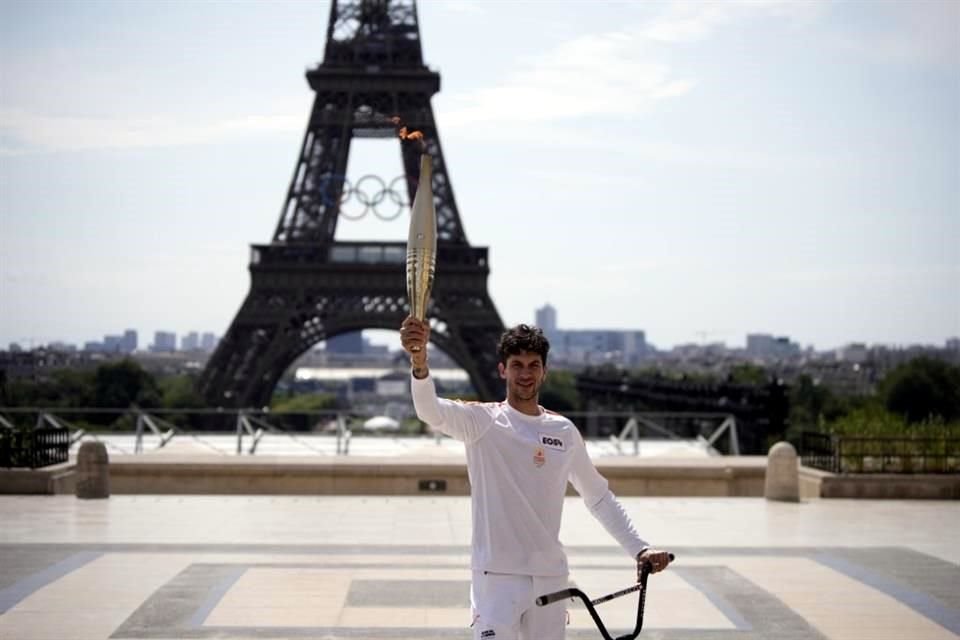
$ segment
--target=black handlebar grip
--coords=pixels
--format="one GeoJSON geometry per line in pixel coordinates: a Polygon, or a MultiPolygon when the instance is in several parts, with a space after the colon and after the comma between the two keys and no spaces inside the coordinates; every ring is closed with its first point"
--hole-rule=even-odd
{"type": "Polygon", "coordinates": [[[671,562],[675,560],[675,556],[673,553],[669,553],[668,555],[669,559],[671,562]]]}
{"type": "Polygon", "coordinates": [[[569,588],[541,596],[536,599],[536,604],[539,606],[545,606],[554,602],[573,597],[575,590],[574,588],[569,588]]]}

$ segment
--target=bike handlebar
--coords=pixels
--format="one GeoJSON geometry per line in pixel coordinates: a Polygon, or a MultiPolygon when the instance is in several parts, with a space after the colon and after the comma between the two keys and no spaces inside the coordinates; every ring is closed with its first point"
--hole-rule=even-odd
{"type": "Polygon", "coordinates": [[[557,601],[577,596],[579,590],[575,588],[568,588],[538,597],[535,602],[539,606],[545,606],[557,601]]]}
{"type": "MultiPolygon", "coordinates": [[[[605,640],[634,640],[642,629],[647,579],[652,570],[652,564],[648,561],[642,565],[639,583],[632,586],[596,599],[592,600],[578,588],[572,587],[538,597],[534,602],[539,606],[545,606],[564,599],[577,597],[581,599],[605,640]],[[636,625],[633,632],[619,637],[615,639],[611,637],[594,606],[636,591],[640,592],[638,605],[636,625]]],[[[675,557],[672,553],[668,555],[671,562],[675,557]]]]}

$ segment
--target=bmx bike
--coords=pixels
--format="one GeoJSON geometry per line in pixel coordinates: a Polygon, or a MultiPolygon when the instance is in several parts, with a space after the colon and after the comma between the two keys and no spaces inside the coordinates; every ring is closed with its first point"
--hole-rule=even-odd
{"type": "MultiPolygon", "coordinates": [[[[639,583],[618,591],[591,600],[585,593],[576,587],[572,587],[538,597],[535,602],[537,606],[546,606],[552,603],[570,598],[578,598],[583,602],[604,640],[634,640],[642,630],[648,577],[652,570],[652,566],[648,561],[642,565],[639,583]],[[638,591],[638,599],[636,623],[632,632],[616,637],[611,636],[595,607],[600,604],[629,594],[638,591]]],[[[670,560],[674,560],[674,555],[670,553],[670,560]]]]}

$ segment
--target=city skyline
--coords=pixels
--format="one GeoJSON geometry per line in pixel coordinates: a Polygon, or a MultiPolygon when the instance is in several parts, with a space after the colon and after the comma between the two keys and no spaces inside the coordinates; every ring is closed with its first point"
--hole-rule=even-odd
{"type": "MultiPolygon", "coordinates": [[[[109,338],[121,338],[132,330],[135,338],[139,342],[140,336],[153,336],[149,343],[137,346],[138,351],[153,351],[158,336],[164,334],[177,345],[173,350],[185,350],[181,345],[185,339],[197,341],[197,346],[185,349],[199,348],[210,352],[223,337],[212,331],[190,329],[182,332],[165,329],[158,329],[148,332],[142,332],[137,329],[125,328],[122,334],[101,333],[99,342],[96,336],[88,336],[75,341],[60,339],[33,342],[13,341],[0,345],[0,351],[7,350],[13,345],[26,350],[51,346],[65,346],[86,350],[86,345],[99,343],[104,347],[109,338]],[[205,340],[208,346],[201,346],[205,340]]],[[[731,350],[749,350],[752,338],[787,340],[799,350],[814,349],[821,352],[829,352],[856,345],[902,349],[917,346],[955,349],[960,336],[946,336],[941,342],[913,343],[871,343],[858,340],[851,340],[845,343],[821,348],[803,341],[801,337],[787,335],[774,331],[756,331],[744,335],[742,341],[710,340],[704,334],[693,340],[679,342],[671,345],[659,345],[647,339],[645,346],[662,351],[693,345],[720,345],[731,350]]],[[[400,349],[399,334],[388,330],[368,329],[362,331],[365,340],[373,347],[387,347],[392,350],[400,349]]],[[[558,323],[552,328],[559,333],[592,332],[627,332],[646,333],[643,328],[593,327],[567,327],[558,323]]],[[[553,318],[555,323],[559,313],[554,307],[553,318]]],[[[534,317],[544,310],[541,306],[535,310],[534,317]]],[[[547,331],[548,327],[546,323],[536,324],[547,331]]],[[[163,345],[159,350],[169,350],[167,345],[163,345]]],[[[532,320],[527,323],[536,323],[532,320]]]]}
{"type": "Polygon", "coordinates": [[[143,334],[145,338],[152,334],[152,339],[141,345],[140,340],[141,332],[132,328],[125,328],[122,333],[103,333],[98,337],[88,337],[75,341],[62,340],[14,342],[0,346],[0,351],[9,350],[31,350],[37,348],[63,349],[113,353],[131,353],[137,351],[183,351],[200,350],[212,352],[221,338],[211,331],[190,330],[180,333],[173,331],[158,329],[149,334],[143,334]]]}
{"type": "MultiPolygon", "coordinates": [[[[451,181],[470,244],[490,247],[490,293],[506,325],[532,321],[535,308],[552,303],[563,329],[638,329],[660,350],[687,343],[743,344],[748,334],[769,332],[824,351],[848,344],[939,345],[960,334],[960,120],[960,4],[947,1],[915,3],[738,2],[560,3],[546,16],[536,3],[495,4],[463,1],[419,4],[425,63],[440,72],[444,86],[433,102],[451,181]]],[[[313,99],[302,73],[321,59],[329,2],[211,3],[7,2],[0,7],[0,343],[81,343],[112,328],[134,327],[146,337],[161,328],[182,334],[197,326],[222,336],[248,291],[249,244],[270,241],[313,99]]],[[[351,150],[348,179],[371,173],[390,179],[402,171],[396,144],[357,139],[351,150]]],[[[403,240],[407,234],[404,215],[389,224],[370,215],[358,221],[340,220],[338,240],[403,240]]],[[[396,335],[375,332],[377,342],[396,342],[396,335]]]]}

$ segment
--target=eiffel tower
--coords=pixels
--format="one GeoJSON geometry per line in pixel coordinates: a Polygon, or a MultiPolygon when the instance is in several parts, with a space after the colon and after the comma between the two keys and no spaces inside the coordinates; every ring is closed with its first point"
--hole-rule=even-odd
{"type": "MultiPolygon", "coordinates": [[[[415,0],[332,0],[323,62],[305,75],[316,96],[287,196],[271,243],[251,245],[251,289],[203,373],[198,388],[212,407],[266,407],[280,377],[295,359],[317,343],[339,334],[364,329],[398,329],[408,310],[405,287],[405,244],[401,242],[337,242],[334,238],[344,193],[348,157],[352,138],[396,138],[392,116],[398,116],[412,130],[420,130],[433,163],[432,183],[438,227],[437,275],[428,315],[432,328],[432,341],[466,371],[480,400],[493,400],[503,396],[494,347],[504,326],[486,288],[489,271],[487,247],[471,247],[464,232],[444,159],[430,100],[440,87],[440,75],[424,66],[415,0]]],[[[415,144],[400,144],[408,201],[412,203],[419,172],[419,150],[415,144]]]]}

